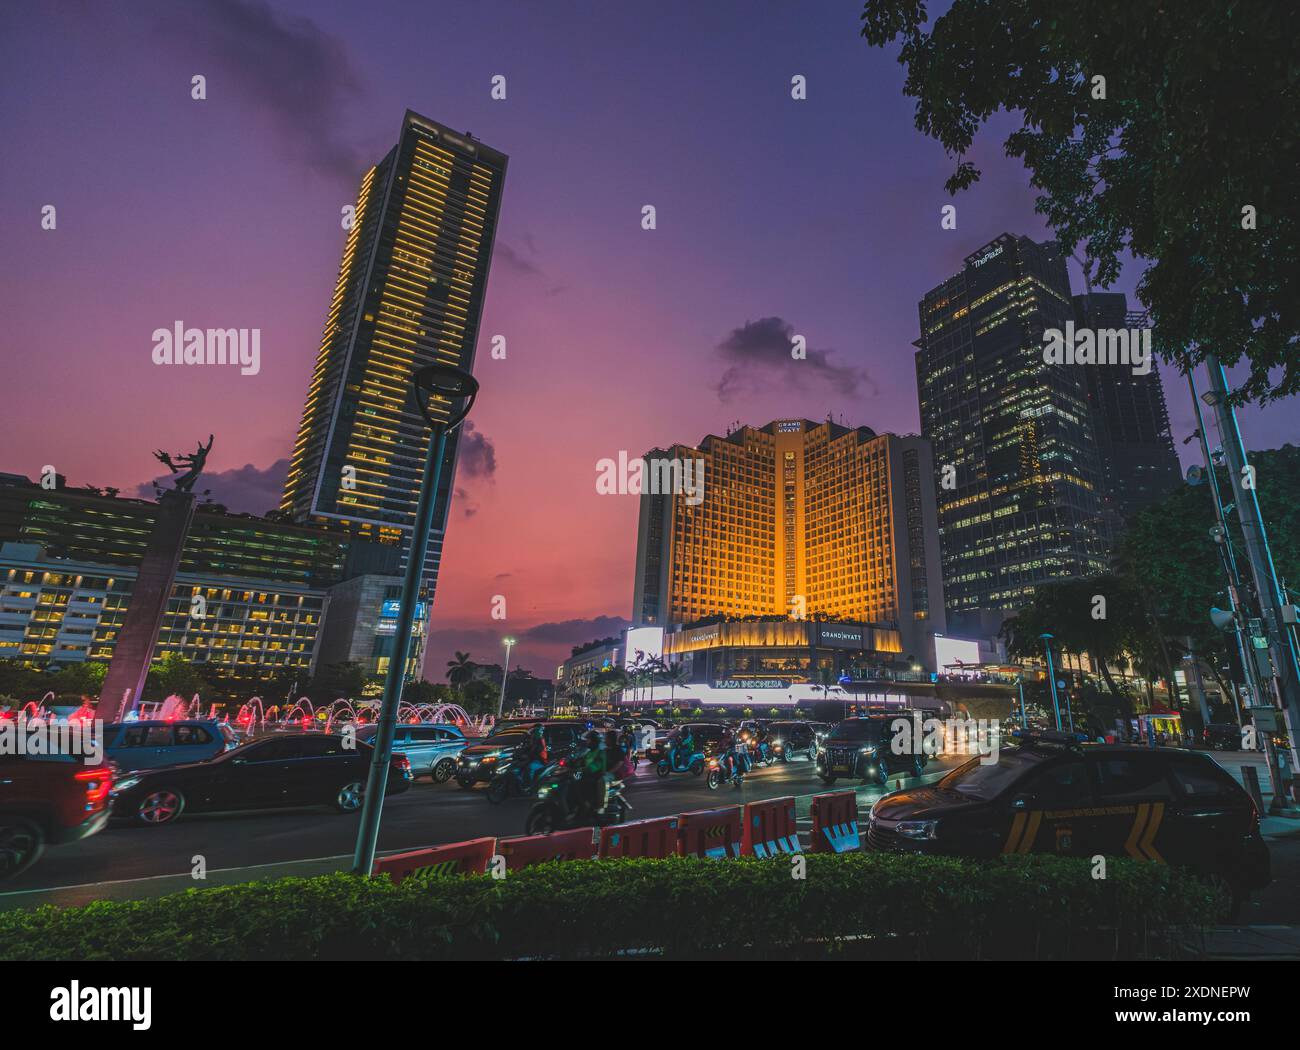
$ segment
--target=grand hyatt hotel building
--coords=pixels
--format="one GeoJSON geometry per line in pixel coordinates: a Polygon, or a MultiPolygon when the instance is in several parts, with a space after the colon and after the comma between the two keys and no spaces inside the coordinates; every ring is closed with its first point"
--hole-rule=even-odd
{"type": "Polygon", "coordinates": [[[696,447],[677,445],[645,454],[648,474],[661,459],[702,460],[704,496],[643,491],[640,504],[633,623],[665,627],[665,656],[688,667],[690,682],[720,681],[741,676],[817,682],[824,667],[838,674],[868,665],[896,662],[930,664],[933,634],[944,632],[944,608],[937,537],[934,466],[928,441],[807,420],[778,420],[758,428],[743,426],[722,437],[709,435],[696,447]],[[783,624],[712,624],[749,617],[787,621],[783,624]]]}

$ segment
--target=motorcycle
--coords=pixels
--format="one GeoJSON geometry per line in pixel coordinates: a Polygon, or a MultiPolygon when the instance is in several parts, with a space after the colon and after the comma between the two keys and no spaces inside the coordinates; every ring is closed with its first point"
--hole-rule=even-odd
{"type": "Polygon", "coordinates": [[[760,766],[767,767],[778,761],[779,757],[766,739],[758,741],[752,733],[746,731],[741,734],[741,739],[752,755],[754,764],[760,766]]]}
{"type": "Polygon", "coordinates": [[[706,757],[702,751],[694,752],[686,762],[674,761],[678,757],[675,749],[660,758],[656,766],[656,773],[662,779],[673,773],[689,773],[698,777],[704,772],[706,757]]]}
{"type": "Polygon", "coordinates": [[[602,778],[601,797],[603,804],[593,808],[586,796],[575,805],[572,800],[573,769],[560,764],[549,769],[539,779],[537,798],[525,821],[525,835],[543,834],[580,827],[616,825],[625,822],[631,807],[623,795],[624,781],[602,778]]]}
{"type": "Polygon", "coordinates": [[[708,770],[706,781],[709,790],[717,790],[723,783],[730,782],[737,788],[741,787],[749,766],[749,757],[743,752],[738,750],[709,758],[707,762],[708,770]]]}
{"type": "Polygon", "coordinates": [[[554,766],[549,766],[538,771],[528,787],[524,786],[522,764],[512,763],[496,774],[489,783],[486,793],[487,800],[494,805],[502,803],[509,798],[534,794],[543,780],[554,766]]]}

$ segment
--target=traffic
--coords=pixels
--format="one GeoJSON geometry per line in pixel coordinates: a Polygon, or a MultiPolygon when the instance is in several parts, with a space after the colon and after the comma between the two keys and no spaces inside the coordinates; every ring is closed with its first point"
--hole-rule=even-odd
{"type": "MultiPolygon", "coordinates": [[[[875,794],[861,837],[870,850],[990,858],[1006,854],[1049,853],[1090,858],[1122,857],[1186,867],[1227,888],[1237,903],[1271,882],[1270,860],[1254,800],[1207,751],[1082,742],[1071,735],[1031,732],[1002,741],[995,754],[966,758],[933,747],[898,747],[897,727],[912,713],[892,711],[828,723],[799,719],[677,720],[606,716],[521,719],[501,722],[479,737],[452,723],[400,725],[395,736],[385,795],[398,801],[420,781],[420,811],[454,814],[457,829],[501,831],[503,818],[517,836],[543,834],[581,827],[601,828],[672,810],[675,784],[685,791],[680,809],[700,808],[698,792],[736,791],[784,794],[812,779],[823,790],[839,784],[875,794]],[[470,799],[472,812],[452,802],[470,799]]],[[[154,833],[203,815],[285,811],[315,822],[315,814],[356,814],[362,805],[376,727],[348,724],[335,731],[277,731],[242,741],[222,722],[183,719],[104,727],[105,760],[95,765],[67,756],[0,756],[0,879],[13,879],[33,866],[48,846],[70,853],[101,832],[132,826],[154,833]]]]}

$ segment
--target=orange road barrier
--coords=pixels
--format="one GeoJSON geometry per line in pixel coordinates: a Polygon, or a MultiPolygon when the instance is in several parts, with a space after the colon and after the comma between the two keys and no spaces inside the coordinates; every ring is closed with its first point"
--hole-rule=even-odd
{"type": "Polygon", "coordinates": [[[496,839],[491,836],[459,843],[412,851],[375,859],[372,875],[387,874],[395,884],[407,878],[428,879],[473,874],[484,874],[495,851],[496,839]]]}
{"type": "Polygon", "coordinates": [[[678,816],[643,820],[602,828],[600,838],[598,857],[603,858],[647,858],[662,859],[676,854],[678,849],[678,816]]]}
{"type": "Polygon", "coordinates": [[[812,829],[812,852],[842,853],[861,849],[861,843],[857,820],[856,792],[846,791],[814,796],[811,803],[812,829]]]}
{"type": "Polygon", "coordinates": [[[772,857],[782,854],[797,854],[802,852],[795,817],[795,799],[790,796],[745,804],[743,815],[742,854],[763,857],[772,857]]]}
{"type": "Polygon", "coordinates": [[[742,812],[740,806],[695,811],[679,814],[678,850],[681,855],[705,857],[716,859],[740,857],[742,836],[741,821],[742,812]]]}
{"type": "Polygon", "coordinates": [[[594,828],[584,827],[556,833],[499,840],[497,844],[498,851],[506,860],[506,870],[516,870],[536,864],[556,860],[592,859],[594,852],[594,828]]]}

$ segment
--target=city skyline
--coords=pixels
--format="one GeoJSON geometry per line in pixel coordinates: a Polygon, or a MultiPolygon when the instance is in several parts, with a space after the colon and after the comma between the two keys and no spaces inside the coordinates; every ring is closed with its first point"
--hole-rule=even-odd
{"type": "MultiPolygon", "coordinates": [[[[250,64],[231,50],[190,40],[187,20],[220,18],[210,10],[35,11],[7,36],[3,77],[33,103],[0,115],[6,142],[43,162],[7,174],[0,219],[14,250],[2,261],[10,358],[28,362],[15,372],[5,471],[35,475],[50,462],[74,484],[116,485],[129,495],[148,490],[151,447],[219,434],[205,484],[237,510],[269,511],[280,487],[344,239],[338,214],[405,107],[470,131],[513,157],[483,331],[508,337],[505,361],[479,360],[484,393],[467,429],[426,673],[441,682],[448,652],[468,647],[483,662],[499,661],[503,634],[521,638],[513,660],[546,675],[570,646],[603,635],[628,615],[636,500],[595,495],[595,462],[625,450],[635,457],[668,439],[779,417],[838,415],[881,432],[919,432],[910,342],[916,338],[914,303],[976,248],[1004,231],[1045,239],[1023,171],[989,138],[975,151],[986,181],[960,199],[957,231],[939,228],[947,163],[940,148],[916,135],[894,62],[856,41],[856,5],[784,22],[760,40],[747,36],[733,8],[692,16],[678,6],[653,26],[617,12],[596,28],[603,53],[596,60],[521,6],[513,46],[488,46],[500,16],[458,14],[466,46],[435,76],[411,61],[385,63],[382,48],[413,49],[417,44],[329,3],[272,12],[254,6],[271,58],[307,77],[334,61],[318,104],[231,71],[250,64]],[[177,321],[262,330],[260,375],[156,368],[149,360],[149,332],[177,321]],[[133,120],[125,123],[77,66],[106,40],[119,45],[133,120]],[[772,357],[788,331],[807,335],[811,366],[790,385],[772,357]],[[622,86],[617,74],[627,65],[656,68],[657,93],[622,86]],[[807,103],[789,101],[789,76],[813,68],[807,103]],[[562,97],[564,120],[539,131],[536,115],[562,97]],[[190,76],[208,68],[207,100],[190,98],[190,76]],[[502,73],[512,85],[504,102],[491,99],[491,76],[502,73]],[[811,160],[830,143],[840,154],[832,172],[811,160]],[[640,230],[640,208],[657,205],[658,230],[640,230]],[[59,207],[57,230],[40,229],[40,207],[59,207]],[[491,599],[506,595],[509,618],[491,621],[491,599]],[[714,32],[731,38],[733,55],[714,53],[714,32]],[[661,170],[663,149],[690,160],[661,170]],[[81,156],[102,157],[91,180],[81,156]],[[540,65],[524,44],[550,51],[540,65]],[[552,149],[557,134],[578,149],[552,149]]],[[[1296,434],[1284,405],[1242,414],[1246,441],[1255,448],[1276,447],[1296,434]]],[[[1185,465],[1197,458],[1183,377],[1164,370],[1175,439],[1185,465]]],[[[410,37],[437,30],[415,11],[410,37]]]]}

